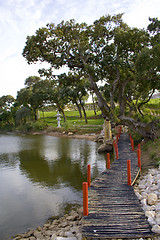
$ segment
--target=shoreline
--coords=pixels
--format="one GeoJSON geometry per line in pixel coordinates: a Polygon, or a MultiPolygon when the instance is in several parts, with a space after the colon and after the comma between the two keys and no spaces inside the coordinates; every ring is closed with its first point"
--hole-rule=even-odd
{"type": "Polygon", "coordinates": [[[67,138],[85,139],[95,141],[97,137],[99,134],[92,133],[90,134],[78,134],[71,131],[67,133],[66,132],[62,132],[56,131],[57,132],[49,131],[43,130],[45,131],[39,131],[31,133],[31,132],[27,134],[36,135],[45,135],[58,137],[67,138]]]}
{"type": "Polygon", "coordinates": [[[56,132],[50,131],[45,131],[47,130],[40,131],[28,132],[16,130],[14,131],[0,131],[0,134],[8,134],[6,133],[19,134],[33,135],[45,135],[64,138],[69,138],[84,139],[94,141],[96,141],[98,137],[101,134],[93,133],[88,134],[90,133],[83,134],[75,133],[71,131],[67,133],[66,132],[54,131],[56,132]]]}
{"type": "MultiPolygon", "coordinates": [[[[22,234],[18,234],[12,239],[15,240],[82,240],[82,219],[83,207],[76,207],[74,206],[69,213],[63,215],[58,217],[51,217],[42,227],[38,226],[36,229],[32,229],[22,234]]],[[[157,236],[150,238],[129,238],[132,240],[160,240],[160,191],[159,187],[160,181],[159,177],[160,175],[160,167],[158,168],[153,168],[149,169],[147,173],[141,175],[136,181],[134,185],[134,190],[137,197],[141,203],[145,215],[149,222],[152,227],[152,230],[157,236]],[[154,196],[157,195],[157,197],[154,196]]],[[[116,238],[111,240],[117,240],[116,238]]],[[[118,239],[121,240],[123,239],[118,239]]]]}

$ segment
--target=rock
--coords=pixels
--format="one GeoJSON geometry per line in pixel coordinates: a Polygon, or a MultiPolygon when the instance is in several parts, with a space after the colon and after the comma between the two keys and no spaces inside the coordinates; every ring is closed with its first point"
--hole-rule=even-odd
{"type": "Polygon", "coordinates": [[[76,236],[78,240],[81,240],[82,238],[82,233],[78,233],[76,236]]]}
{"type": "Polygon", "coordinates": [[[64,235],[64,231],[63,230],[59,230],[57,233],[58,236],[63,237],[64,235]]]}
{"type": "Polygon", "coordinates": [[[75,226],[73,227],[69,230],[73,233],[78,233],[78,228],[75,226]]]}
{"type": "Polygon", "coordinates": [[[156,217],[156,221],[159,226],[160,224],[160,217],[156,217]]]}
{"type": "Polygon", "coordinates": [[[32,236],[28,239],[31,240],[35,240],[37,239],[33,236],[32,236]]]}
{"type": "Polygon", "coordinates": [[[74,134],[73,132],[68,132],[69,137],[70,136],[74,134]]]}
{"type": "Polygon", "coordinates": [[[58,237],[54,234],[53,233],[50,239],[51,240],[56,240],[57,238],[58,237]]]}
{"type": "Polygon", "coordinates": [[[64,228],[68,226],[68,225],[67,221],[65,221],[61,223],[60,226],[60,227],[64,228]]]}
{"type": "Polygon", "coordinates": [[[71,215],[66,218],[68,221],[74,221],[78,219],[79,217],[79,215],[76,211],[72,210],[70,214],[71,215]]]}
{"type": "Polygon", "coordinates": [[[151,217],[148,217],[148,222],[151,224],[149,225],[153,225],[152,226],[156,224],[155,220],[151,217]]]}
{"type": "Polygon", "coordinates": [[[142,199],[141,202],[143,205],[144,206],[148,205],[147,204],[147,200],[146,199],[142,199]]]}
{"type": "Polygon", "coordinates": [[[40,239],[44,239],[44,237],[39,231],[35,230],[34,233],[33,233],[36,238],[40,239]]]}
{"type": "Polygon", "coordinates": [[[152,231],[156,233],[160,234],[160,226],[159,225],[155,225],[152,227],[152,231]]]}
{"type": "Polygon", "coordinates": [[[66,232],[70,230],[70,226],[66,226],[64,230],[66,231],[66,232]]]}
{"type": "Polygon", "coordinates": [[[77,209],[78,214],[81,214],[82,216],[83,211],[83,207],[81,207],[77,209]]]}
{"type": "Polygon", "coordinates": [[[155,207],[155,209],[158,213],[160,210],[160,203],[157,203],[155,207]]]}
{"type": "Polygon", "coordinates": [[[51,236],[53,233],[53,232],[49,230],[45,232],[46,237],[47,236],[51,236]]]}
{"type": "Polygon", "coordinates": [[[73,233],[71,232],[65,232],[64,235],[64,237],[74,237],[73,233]]]}
{"type": "Polygon", "coordinates": [[[75,237],[67,237],[69,238],[63,237],[57,237],[56,240],[77,240],[77,238],[75,237]]]}
{"type": "Polygon", "coordinates": [[[103,143],[105,144],[100,145],[98,149],[98,153],[107,152],[112,152],[113,151],[113,147],[112,143],[108,144],[103,143]]]}
{"type": "Polygon", "coordinates": [[[148,195],[148,204],[151,205],[155,205],[155,204],[157,201],[157,195],[154,193],[152,193],[148,195]]]}
{"type": "Polygon", "coordinates": [[[155,216],[155,212],[153,211],[146,211],[145,213],[146,217],[147,217],[150,218],[148,217],[154,218],[155,216]]]}
{"type": "Polygon", "coordinates": [[[139,200],[142,200],[142,196],[136,191],[135,192],[136,197],[137,196],[139,200]]]}

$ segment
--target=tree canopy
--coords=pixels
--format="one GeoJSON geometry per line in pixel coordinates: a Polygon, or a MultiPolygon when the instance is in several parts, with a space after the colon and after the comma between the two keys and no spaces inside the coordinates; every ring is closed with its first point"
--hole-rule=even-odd
{"type": "MultiPolygon", "coordinates": [[[[39,61],[49,63],[51,67],[59,69],[63,66],[67,66],[73,73],[80,74],[89,81],[90,87],[97,96],[98,104],[102,112],[104,118],[123,123],[131,126],[140,131],[142,135],[147,136],[151,129],[149,126],[136,121],[130,116],[126,116],[126,110],[128,106],[131,111],[140,111],[140,107],[147,101],[155,90],[160,88],[159,60],[160,56],[160,48],[159,41],[157,43],[157,38],[159,39],[159,23],[158,19],[150,19],[151,23],[147,30],[134,28],[130,28],[122,19],[122,14],[112,16],[108,15],[104,16],[97,20],[91,25],[84,23],[77,23],[73,20],[62,22],[56,25],[54,23],[48,24],[44,27],[37,30],[35,34],[27,37],[26,44],[23,51],[23,55],[29,63],[34,63],[39,61]],[[119,110],[118,119],[115,114],[115,100],[119,105],[119,110]],[[105,91],[110,96],[107,100],[105,91]],[[102,82],[104,87],[100,87],[102,82]],[[137,103],[140,99],[141,103],[137,103]]],[[[78,84],[81,79],[77,79],[78,84]]]]}

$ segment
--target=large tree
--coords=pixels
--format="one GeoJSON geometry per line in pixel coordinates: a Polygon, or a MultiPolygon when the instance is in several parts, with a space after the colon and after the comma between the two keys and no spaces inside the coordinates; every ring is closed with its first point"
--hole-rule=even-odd
{"type": "Polygon", "coordinates": [[[26,44],[23,51],[23,55],[27,60],[29,64],[38,61],[47,62],[54,68],[60,68],[63,66],[68,66],[70,70],[81,72],[81,74],[89,80],[91,88],[97,96],[98,104],[102,112],[104,118],[105,118],[125,124],[140,132],[145,137],[154,138],[156,132],[151,130],[153,126],[138,122],[132,118],[125,115],[127,105],[131,107],[133,98],[143,98],[156,88],[160,76],[156,73],[148,70],[141,75],[142,71],[138,66],[138,62],[145,50],[150,48],[150,36],[147,31],[135,28],[129,28],[122,20],[122,16],[120,13],[119,15],[102,17],[89,26],[85,23],[79,24],[72,20],[66,22],[62,21],[59,25],[49,24],[44,28],[37,30],[35,35],[27,37],[26,44]],[[98,82],[102,80],[108,90],[110,97],[109,104],[105,99],[103,94],[100,90],[98,82]],[[118,99],[119,107],[119,114],[117,120],[115,113],[115,99],[118,99]],[[154,84],[152,84],[153,78],[155,79],[154,84]],[[143,84],[145,84],[145,89],[143,88],[143,84]]]}

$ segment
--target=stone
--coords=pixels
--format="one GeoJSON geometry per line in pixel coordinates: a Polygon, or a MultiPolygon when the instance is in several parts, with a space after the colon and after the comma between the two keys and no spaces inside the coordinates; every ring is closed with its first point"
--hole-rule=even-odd
{"type": "Polygon", "coordinates": [[[70,226],[66,226],[64,230],[66,231],[66,232],[70,230],[70,226]]]}
{"type": "Polygon", "coordinates": [[[44,239],[44,237],[39,231],[35,230],[33,234],[34,234],[34,236],[38,239],[44,239]]]}
{"type": "Polygon", "coordinates": [[[59,230],[57,233],[58,236],[63,237],[64,235],[64,231],[63,230],[59,230]]]}
{"type": "Polygon", "coordinates": [[[73,233],[78,233],[78,228],[75,226],[73,227],[69,230],[73,233]]]}
{"type": "Polygon", "coordinates": [[[113,151],[113,147],[112,143],[108,144],[110,143],[107,144],[105,143],[101,145],[100,145],[98,149],[98,153],[107,152],[112,152],[113,151]]]}
{"type": "Polygon", "coordinates": [[[81,207],[77,209],[78,214],[82,214],[83,212],[83,207],[81,207]]]}
{"type": "Polygon", "coordinates": [[[74,221],[78,219],[79,217],[79,215],[76,211],[72,210],[70,214],[71,215],[66,218],[68,221],[74,221]]]}
{"type": "Polygon", "coordinates": [[[74,237],[73,233],[71,232],[65,232],[64,235],[64,237],[74,237]]]}
{"type": "Polygon", "coordinates": [[[39,225],[37,228],[38,231],[41,231],[42,229],[39,225]]]}
{"type": "Polygon", "coordinates": [[[156,224],[155,220],[151,217],[148,217],[148,222],[151,224],[149,225],[153,225],[152,226],[156,224]]]}
{"type": "Polygon", "coordinates": [[[155,225],[152,227],[152,231],[156,233],[160,234],[160,226],[159,225],[155,225]]]}
{"type": "Polygon", "coordinates": [[[75,237],[67,237],[69,238],[63,237],[57,237],[56,240],[77,240],[77,238],[75,237]]]}
{"type": "Polygon", "coordinates": [[[74,134],[73,132],[68,132],[69,137],[70,136],[74,134]]]}
{"type": "Polygon", "coordinates": [[[157,195],[154,193],[152,193],[148,195],[148,204],[151,205],[155,205],[155,204],[157,201],[157,195]]]}
{"type": "Polygon", "coordinates": [[[53,233],[50,239],[51,240],[56,240],[57,238],[58,237],[54,234],[53,233]]]}
{"type": "Polygon", "coordinates": [[[68,224],[66,220],[64,223],[63,221],[60,225],[60,227],[64,228],[68,226],[68,224]]]}
{"type": "Polygon", "coordinates": [[[142,199],[141,202],[144,206],[148,204],[147,203],[146,199],[142,199]]]}
{"type": "Polygon", "coordinates": [[[43,227],[48,228],[51,226],[49,225],[51,224],[47,223],[46,224],[45,223],[43,227]]]}
{"type": "Polygon", "coordinates": [[[76,236],[78,240],[81,240],[82,238],[82,233],[78,233],[76,236]]]}
{"type": "Polygon", "coordinates": [[[160,217],[156,218],[156,221],[159,226],[160,224],[160,217]]]}
{"type": "Polygon", "coordinates": [[[149,217],[154,218],[155,216],[155,212],[153,211],[146,211],[145,213],[146,217],[149,217]]]}
{"type": "Polygon", "coordinates": [[[33,236],[32,236],[28,239],[31,240],[35,240],[37,239],[33,236]]]}
{"type": "Polygon", "coordinates": [[[155,209],[158,213],[160,210],[160,203],[157,203],[155,206],[155,209]]]}
{"type": "Polygon", "coordinates": [[[46,237],[47,236],[51,236],[53,234],[52,231],[49,230],[45,232],[46,237]]]}
{"type": "Polygon", "coordinates": [[[17,236],[13,239],[16,240],[20,240],[21,238],[21,236],[17,236]]]}

